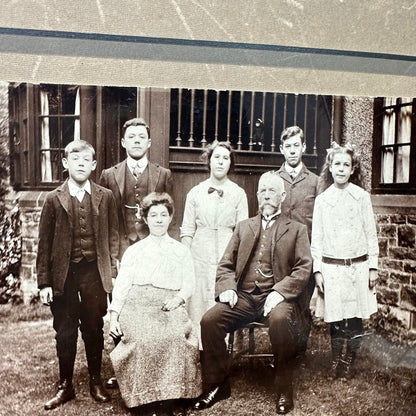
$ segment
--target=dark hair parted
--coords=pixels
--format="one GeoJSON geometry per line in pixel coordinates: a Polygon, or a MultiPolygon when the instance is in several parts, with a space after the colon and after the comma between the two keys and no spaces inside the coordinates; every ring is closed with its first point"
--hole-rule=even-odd
{"type": "Polygon", "coordinates": [[[152,206],[163,205],[167,208],[167,210],[170,216],[173,216],[174,212],[174,205],[171,196],[167,193],[152,192],[143,198],[141,206],[141,214],[142,218],[147,218],[149,211],[152,206]]]}
{"type": "Polygon", "coordinates": [[[64,150],[64,154],[65,158],[68,158],[69,154],[72,153],[77,153],[85,150],[89,150],[92,155],[94,161],[95,159],[95,150],[93,146],[91,144],[84,140],[74,140],[67,144],[67,145],[64,150]]]}
{"type": "Polygon", "coordinates": [[[304,135],[303,131],[300,127],[296,126],[292,126],[285,128],[282,132],[280,138],[280,144],[283,145],[283,142],[288,139],[294,136],[299,135],[300,135],[301,141],[303,144],[304,142],[304,135]]]}
{"type": "Polygon", "coordinates": [[[204,150],[201,156],[201,160],[205,163],[208,168],[209,172],[210,170],[210,162],[212,155],[214,151],[217,147],[222,147],[228,150],[230,154],[230,167],[229,172],[233,170],[234,164],[234,152],[230,142],[226,141],[219,141],[215,140],[215,141],[208,145],[207,146],[204,150]]]}
{"type": "Polygon", "coordinates": [[[336,142],[332,142],[331,147],[327,150],[327,154],[326,158],[325,163],[322,168],[321,173],[318,180],[318,188],[317,190],[318,194],[324,191],[334,182],[333,179],[332,174],[329,169],[333,161],[335,154],[340,153],[344,153],[350,155],[351,158],[353,171],[350,177],[349,182],[353,183],[358,186],[363,187],[363,184],[361,170],[361,166],[359,158],[359,154],[355,151],[355,146],[350,144],[349,142],[342,146],[338,145],[336,142]]]}
{"type": "Polygon", "coordinates": [[[122,138],[124,138],[125,133],[128,127],[133,126],[143,126],[146,128],[148,135],[149,139],[150,137],[150,128],[149,126],[143,118],[132,118],[134,119],[127,120],[124,124],[122,128],[122,138]]]}

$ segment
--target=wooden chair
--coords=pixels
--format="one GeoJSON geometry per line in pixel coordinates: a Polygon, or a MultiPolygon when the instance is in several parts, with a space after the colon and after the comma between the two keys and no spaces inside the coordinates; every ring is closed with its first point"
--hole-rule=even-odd
{"type": "MultiPolygon", "coordinates": [[[[241,355],[242,358],[248,358],[249,360],[250,366],[254,366],[253,365],[254,358],[272,358],[275,356],[271,353],[255,353],[255,336],[254,329],[268,328],[268,322],[263,322],[254,321],[241,328],[242,329],[247,328],[249,335],[249,343],[248,350],[243,351],[241,355]]],[[[233,354],[234,342],[234,332],[229,334],[228,347],[228,352],[231,358],[233,354]]]]}

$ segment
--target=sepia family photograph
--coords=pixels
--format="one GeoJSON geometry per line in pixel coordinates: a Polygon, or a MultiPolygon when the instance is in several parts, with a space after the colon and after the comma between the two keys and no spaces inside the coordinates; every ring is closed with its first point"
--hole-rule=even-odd
{"type": "MultiPolygon", "coordinates": [[[[11,66],[20,61],[35,63],[25,74],[0,71],[0,348],[1,352],[0,415],[48,415],[238,416],[287,414],[295,416],[381,415],[413,415],[416,408],[416,96],[414,86],[414,56],[361,49],[360,53],[316,46],[302,49],[300,43],[265,44],[255,28],[247,38],[221,20],[218,2],[191,3],[216,29],[199,39],[195,35],[197,14],[189,21],[186,1],[173,1],[158,11],[172,10],[187,34],[178,35],[167,20],[159,39],[152,27],[140,32],[84,33],[77,26],[35,25],[29,30],[21,21],[13,28],[0,24],[0,53],[10,57],[11,66]],[[369,80],[369,92],[360,94],[346,86],[349,80],[369,80]],[[126,70],[126,82],[107,74],[115,64],[126,70]],[[410,79],[406,93],[393,82],[410,79]],[[133,72],[137,65],[147,70],[142,78],[133,72]],[[375,85],[384,75],[391,88],[375,85]],[[132,57],[142,47],[143,56],[132,57]],[[35,51],[26,51],[23,40],[35,51]],[[56,58],[56,72],[49,59],[56,58]],[[213,35],[219,31],[227,41],[213,35]]],[[[254,19],[274,20],[287,30],[300,24],[293,13],[280,13],[275,1],[260,12],[255,1],[254,19]]],[[[280,2],[291,12],[319,11],[319,5],[290,0],[280,2]]],[[[106,19],[115,15],[97,0],[95,15],[105,32],[106,19]]],[[[150,13],[142,4],[133,13],[150,13]]]]}
{"type": "MultiPolygon", "coordinates": [[[[149,231],[139,212],[147,192],[170,192],[169,237],[190,247],[175,278],[174,259],[166,278],[179,281],[178,291],[188,291],[187,284],[199,290],[193,295],[185,294],[189,315],[199,321],[216,300],[215,280],[218,264],[230,268],[220,260],[240,218],[256,217],[259,210],[259,178],[271,171],[282,177],[286,195],[281,207],[281,216],[305,224],[313,238],[312,216],[315,197],[322,191],[319,177],[331,152],[349,155],[353,151],[361,181],[361,188],[372,195],[373,218],[363,218],[365,231],[373,220],[378,246],[370,248],[377,260],[377,313],[368,314],[358,335],[361,344],[354,357],[353,374],[342,374],[347,366],[347,342],[331,375],[334,356],[333,327],[314,315],[320,296],[317,290],[311,300],[312,324],[303,355],[294,365],[295,414],[379,414],[384,408],[392,414],[411,414],[415,398],[414,301],[414,259],[415,227],[411,208],[406,206],[406,194],[414,188],[412,130],[416,99],[409,97],[388,97],[370,98],[241,91],[223,91],[175,88],[110,87],[54,84],[2,83],[2,157],[8,169],[3,172],[2,278],[3,352],[7,350],[2,371],[5,378],[4,409],[37,414],[55,392],[54,387],[63,363],[56,356],[52,324],[57,318],[41,301],[38,289],[44,287],[51,265],[42,266],[40,247],[47,251],[41,255],[66,257],[66,247],[76,257],[73,239],[82,235],[51,235],[51,242],[42,243],[41,226],[53,229],[46,234],[61,231],[62,213],[50,211],[41,221],[48,195],[72,178],[68,148],[84,141],[94,148],[94,166],[89,180],[113,191],[115,211],[112,220],[98,226],[100,230],[108,226],[107,245],[113,247],[111,232],[118,233],[113,264],[126,279],[128,270],[139,274],[142,268],[154,273],[158,249],[138,245],[123,273],[122,255],[130,245],[146,240],[149,231]],[[126,162],[141,152],[148,162],[137,181],[126,162]],[[292,179],[285,166],[299,166],[299,173],[292,179]],[[145,134],[146,146],[135,135],[135,131],[145,134]],[[300,146],[292,151],[284,145],[290,141],[300,146]],[[186,278],[195,275],[183,288],[179,279],[186,278]],[[210,187],[224,191],[208,193],[210,187]],[[282,140],[282,131],[291,136],[282,140]],[[212,165],[217,157],[220,167],[212,165]],[[126,189],[130,181],[131,197],[126,189]],[[189,272],[189,261],[195,263],[189,272]]],[[[143,385],[150,386],[148,365],[166,369],[177,366],[182,348],[172,351],[159,345],[160,316],[151,322],[152,311],[142,310],[144,299],[162,309],[163,299],[139,293],[127,318],[150,336],[150,352],[144,344],[123,353],[140,364],[124,376],[127,357],[114,358],[121,385],[109,391],[112,400],[99,407],[89,397],[90,360],[80,340],[73,374],[76,397],[58,411],[75,415],[84,404],[91,414],[128,414],[127,406],[155,399],[133,399],[143,385]],[[145,372],[143,380],[136,374],[145,372]]],[[[232,396],[200,414],[271,414],[275,413],[274,370],[275,364],[266,322],[244,323],[242,331],[232,332],[233,347],[227,338],[232,396]]],[[[342,198],[336,218],[323,217],[322,231],[333,220],[330,230],[346,243],[345,250],[362,244],[348,238],[351,212],[362,216],[342,198]]],[[[103,383],[115,375],[109,354],[115,347],[109,334],[110,317],[105,292],[112,291],[104,286],[105,344],[100,375],[103,383]]],[[[188,357],[197,368],[186,384],[195,396],[185,394],[189,414],[197,414],[190,403],[199,396],[195,378],[201,377],[197,342],[188,357]]],[[[150,281],[142,277],[131,277],[134,289],[150,281]]],[[[164,271],[160,269],[155,285],[160,286],[164,271]]],[[[89,252],[80,243],[78,257],[89,252]]],[[[102,241],[95,242],[96,259],[102,241]]],[[[336,235],[327,238],[336,241],[336,235]]]]}

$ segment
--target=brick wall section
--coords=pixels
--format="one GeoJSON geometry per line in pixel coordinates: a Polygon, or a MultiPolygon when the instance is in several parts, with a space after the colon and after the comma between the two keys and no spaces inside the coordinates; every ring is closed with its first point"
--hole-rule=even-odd
{"type": "Polygon", "coordinates": [[[380,252],[379,267],[380,284],[378,288],[378,299],[383,311],[389,313],[394,316],[402,323],[404,327],[416,331],[416,213],[401,214],[393,213],[377,214],[377,222],[380,252]]]}
{"type": "Polygon", "coordinates": [[[20,274],[21,282],[21,290],[22,288],[25,303],[29,303],[33,297],[37,294],[36,267],[37,244],[38,238],[38,227],[40,219],[40,215],[46,192],[33,191],[21,192],[13,196],[18,200],[20,212],[22,237],[22,253],[20,274]]]}

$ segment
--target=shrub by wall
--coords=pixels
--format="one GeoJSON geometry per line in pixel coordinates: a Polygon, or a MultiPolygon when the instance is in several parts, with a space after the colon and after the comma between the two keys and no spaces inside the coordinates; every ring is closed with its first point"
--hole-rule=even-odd
{"type": "Polygon", "coordinates": [[[8,139],[9,141],[8,122],[8,90],[7,83],[0,83],[0,253],[1,257],[0,270],[0,303],[2,304],[10,302],[19,303],[23,301],[23,295],[20,289],[20,283],[19,272],[21,256],[21,243],[20,220],[18,205],[6,203],[6,196],[10,190],[8,178],[9,154],[8,139]]]}

